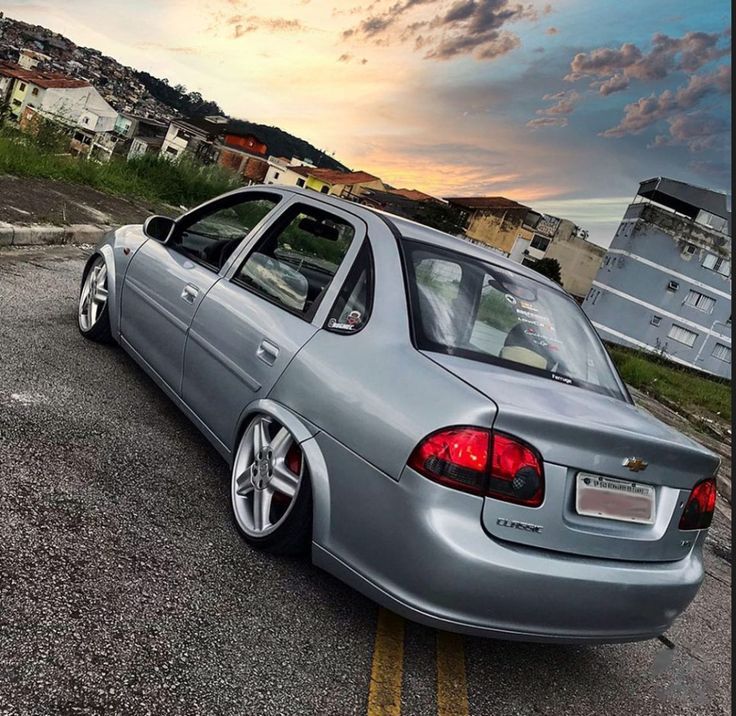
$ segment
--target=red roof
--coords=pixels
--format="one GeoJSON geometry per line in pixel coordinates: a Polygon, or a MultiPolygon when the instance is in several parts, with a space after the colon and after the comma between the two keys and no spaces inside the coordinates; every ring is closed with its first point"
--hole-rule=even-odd
{"type": "Polygon", "coordinates": [[[496,197],[444,197],[449,203],[469,209],[527,209],[529,208],[513,200],[498,196],[496,197]]]}
{"type": "Polygon", "coordinates": [[[414,201],[420,201],[436,200],[432,196],[418,190],[412,189],[387,189],[388,192],[395,194],[414,201]]]}
{"type": "Polygon", "coordinates": [[[14,63],[0,63],[0,75],[6,76],[45,88],[78,88],[91,86],[91,83],[85,80],[77,79],[69,77],[60,73],[47,71],[31,70],[25,69],[14,63]]]}
{"type": "Polygon", "coordinates": [[[343,172],[336,170],[326,169],[322,169],[306,166],[291,166],[289,169],[303,176],[307,176],[315,178],[325,183],[333,185],[352,185],[376,181],[381,181],[378,177],[362,171],[354,172],[343,172]]]}

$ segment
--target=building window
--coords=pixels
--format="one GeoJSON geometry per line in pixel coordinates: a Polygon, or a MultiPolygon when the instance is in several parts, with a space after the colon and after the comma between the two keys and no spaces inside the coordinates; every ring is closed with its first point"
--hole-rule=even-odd
{"type": "Polygon", "coordinates": [[[39,93],[39,91],[37,87],[34,87],[32,91],[32,94],[33,96],[37,96],[39,93]]]}
{"type": "Polygon", "coordinates": [[[692,307],[707,313],[712,313],[715,303],[715,299],[693,290],[691,290],[685,299],[684,304],[692,307]]]}
{"type": "Polygon", "coordinates": [[[712,356],[719,360],[726,362],[730,364],[731,362],[731,348],[717,342],[712,352],[712,356]]]}
{"type": "Polygon", "coordinates": [[[178,152],[177,151],[176,149],[171,147],[167,147],[165,151],[166,151],[167,154],[171,155],[176,156],[178,152]]]}
{"type": "Polygon", "coordinates": [[[279,172],[275,172],[274,175],[274,179],[278,179],[280,175],[280,173],[279,172]]]}
{"type": "Polygon", "coordinates": [[[535,234],[530,244],[530,247],[538,250],[543,252],[546,251],[550,243],[550,239],[535,234]]]}
{"type": "Polygon", "coordinates": [[[299,178],[301,179],[297,179],[296,184],[297,187],[304,187],[305,181],[303,178],[299,178]]]}
{"type": "Polygon", "coordinates": [[[19,89],[20,91],[24,91],[25,90],[27,85],[26,84],[21,82],[19,86],[19,89]]]}
{"type": "Polygon", "coordinates": [[[21,101],[17,99],[13,99],[12,104],[17,107],[21,105],[21,101]]]}
{"type": "Polygon", "coordinates": [[[712,254],[707,253],[702,264],[704,268],[715,271],[720,274],[726,276],[730,275],[730,261],[712,254]]]}
{"type": "Polygon", "coordinates": [[[672,291],[677,291],[679,288],[679,283],[676,281],[672,280],[668,282],[667,290],[672,291]]]}
{"type": "Polygon", "coordinates": [[[698,337],[698,334],[677,325],[673,325],[670,329],[668,336],[674,340],[683,344],[689,347],[692,347],[698,337]]]}
{"type": "Polygon", "coordinates": [[[325,185],[320,188],[320,192],[323,193],[327,194],[329,191],[329,186],[327,185],[325,185]]]}
{"type": "Polygon", "coordinates": [[[659,326],[661,323],[661,316],[653,315],[652,316],[650,320],[651,325],[655,326],[659,326]]]}
{"type": "Polygon", "coordinates": [[[727,232],[727,220],[721,217],[710,213],[704,210],[700,210],[695,220],[696,222],[712,228],[720,232],[727,232]]]}

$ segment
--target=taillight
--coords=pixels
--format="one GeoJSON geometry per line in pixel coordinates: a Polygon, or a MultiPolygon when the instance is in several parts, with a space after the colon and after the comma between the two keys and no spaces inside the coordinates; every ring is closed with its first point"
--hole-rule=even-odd
{"type": "Polygon", "coordinates": [[[709,478],[697,484],[692,490],[680,520],[679,529],[684,530],[707,529],[711,524],[716,502],[716,483],[715,478],[709,478]]]}
{"type": "Polygon", "coordinates": [[[458,427],[443,430],[428,436],[413,451],[408,464],[419,473],[441,484],[475,494],[487,496],[532,507],[541,506],[544,496],[544,481],[541,457],[534,449],[517,439],[507,435],[470,427],[458,427]]]}
{"type": "Polygon", "coordinates": [[[481,429],[469,428],[451,428],[429,436],[416,447],[409,460],[409,465],[424,476],[442,484],[476,494],[483,494],[488,464],[489,442],[489,432],[481,429]]]}

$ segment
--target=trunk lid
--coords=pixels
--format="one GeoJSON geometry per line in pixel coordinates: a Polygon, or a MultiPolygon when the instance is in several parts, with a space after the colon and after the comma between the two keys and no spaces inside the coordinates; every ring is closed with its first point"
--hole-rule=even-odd
{"type": "Polygon", "coordinates": [[[497,413],[493,429],[520,438],[535,447],[543,456],[545,476],[545,499],[539,508],[531,508],[486,497],[482,515],[483,526],[492,536],[503,540],[576,555],[635,561],[670,561],[683,558],[691,550],[698,533],[678,530],[679,520],[692,487],[701,480],[715,474],[720,460],[701,446],[632,404],[585,389],[499,366],[442,354],[425,352],[426,356],[484,394],[497,405],[497,413]],[[641,524],[581,515],[576,510],[576,482],[580,471],[654,487],[655,515],[653,524],[641,524]],[[638,458],[648,463],[644,470],[633,472],[623,464],[627,458],[638,458]]]}

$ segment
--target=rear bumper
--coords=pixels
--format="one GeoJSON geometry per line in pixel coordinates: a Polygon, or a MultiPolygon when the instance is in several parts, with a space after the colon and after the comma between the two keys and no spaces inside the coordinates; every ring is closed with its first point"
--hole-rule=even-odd
{"type": "Polygon", "coordinates": [[[643,640],[662,634],[695,597],[704,576],[701,550],[697,545],[686,558],[672,563],[641,563],[577,557],[506,543],[490,537],[480,526],[483,500],[436,485],[407,468],[398,483],[363,463],[350,473],[351,493],[360,483],[366,489],[357,509],[344,506],[338,481],[333,497],[330,534],[324,540],[315,535],[314,562],[379,603],[415,621],[438,628],[479,636],[530,641],[603,643],[643,640]]]}

